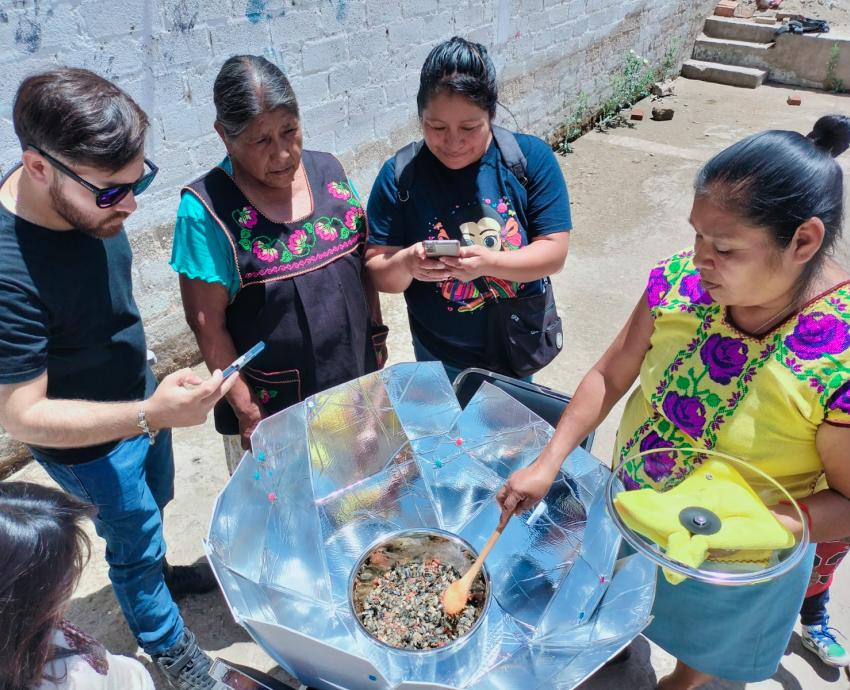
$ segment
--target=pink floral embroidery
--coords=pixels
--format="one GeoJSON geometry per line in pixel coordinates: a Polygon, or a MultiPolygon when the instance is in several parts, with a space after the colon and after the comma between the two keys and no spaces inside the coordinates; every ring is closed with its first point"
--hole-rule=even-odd
{"type": "Polygon", "coordinates": [[[326,185],[326,187],[329,193],[335,198],[343,200],[347,200],[352,197],[352,193],[348,187],[348,186],[338,182],[331,182],[326,185]]]}
{"type": "Polygon", "coordinates": [[[308,252],[308,240],[307,233],[303,230],[299,229],[292,233],[289,238],[287,243],[288,247],[293,254],[299,256],[300,256],[308,252]]]}
{"type": "Polygon", "coordinates": [[[332,225],[327,224],[321,221],[316,221],[314,225],[314,230],[319,237],[324,240],[329,241],[335,240],[338,236],[337,229],[332,225]]]}
{"type": "Polygon", "coordinates": [[[241,226],[248,229],[252,228],[256,225],[257,219],[257,212],[253,207],[249,205],[240,210],[234,210],[232,215],[235,221],[241,226]]]}
{"type": "Polygon", "coordinates": [[[267,404],[270,400],[278,396],[278,391],[274,389],[270,390],[263,388],[259,388],[261,389],[256,389],[257,394],[262,404],[267,404]]]}
{"type": "Polygon", "coordinates": [[[496,207],[496,211],[501,214],[505,214],[508,210],[508,206],[504,201],[500,201],[496,207]]]}
{"type": "Polygon", "coordinates": [[[258,240],[253,243],[253,253],[262,261],[269,263],[276,261],[279,256],[279,251],[275,248],[266,246],[260,241],[258,240]]]}
{"type": "Polygon", "coordinates": [[[350,208],[345,215],[344,224],[351,230],[355,230],[361,218],[365,215],[362,208],[356,206],[350,208]]]}

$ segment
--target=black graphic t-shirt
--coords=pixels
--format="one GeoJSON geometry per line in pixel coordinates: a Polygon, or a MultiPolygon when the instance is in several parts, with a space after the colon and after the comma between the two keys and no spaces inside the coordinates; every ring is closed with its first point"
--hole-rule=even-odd
{"type": "MultiPolygon", "coordinates": [[[[461,235],[468,244],[476,244],[493,251],[516,251],[537,237],[570,230],[572,226],[567,188],[559,165],[549,146],[537,137],[515,133],[516,139],[527,160],[527,182],[526,187],[508,170],[494,141],[479,161],[459,170],[448,169],[424,146],[411,164],[415,166],[412,187],[405,203],[398,200],[393,157],[385,162],[374,184],[368,203],[369,244],[406,247],[426,239],[452,239],[461,235]]],[[[474,284],[451,280],[440,283],[427,283],[414,280],[405,292],[412,332],[428,350],[443,361],[460,368],[483,365],[487,336],[486,302],[474,284]]],[[[488,277],[489,286],[502,298],[534,294],[542,289],[542,280],[519,283],[488,277]]]]}

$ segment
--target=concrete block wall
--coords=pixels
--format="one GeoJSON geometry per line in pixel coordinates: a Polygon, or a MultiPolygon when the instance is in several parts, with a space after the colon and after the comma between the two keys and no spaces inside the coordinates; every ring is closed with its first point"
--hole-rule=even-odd
{"type": "Polygon", "coordinates": [[[124,87],[152,117],[148,154],[160,167],[160,175],[127,225],[135,253],[135,292],[144,317],[150,346],[157,352],[163,371],[198,360],[193,338],[184,324],[176,279],[169,267],[171,226],[181,186],[219,161],[224,151],[213,129],[212,83],[222,62],[232,54],[261,53],[285,70],[299,98],[307,147],[336,152],[363,193],[367,194],[383,159],[419,133],[415,102],[420,67],[432,45],[457,33],[487,45],[500,72],[502,101],[517,120],[502,110],[499,117],[503,125],[546,136],[562,121],[580,90],[588,94],[592,103],[604,100],[612,71],[618,68],[631,48],[657,66],[674,40],[678,41],[680,59],[688,55],[714,0],[120,0],[0,0],[0,172],[6,173],[19,158],[19,147],[12,130],[11,109],[14,92],[23,76],[60,64],[90,68],[124,87]]]}

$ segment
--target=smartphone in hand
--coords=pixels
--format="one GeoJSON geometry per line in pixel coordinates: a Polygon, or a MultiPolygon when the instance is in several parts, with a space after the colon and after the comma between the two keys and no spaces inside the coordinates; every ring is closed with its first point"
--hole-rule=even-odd
{"type": "Polygon", "coordinates": [[[230,376],[238,371],[263,351],[265,347],[265,343],[260,341],[239,357],[223,371],[223,378],[226,379],[230,376]]]}
{"type": "Polygon", "coordinates": [[[431,257],[435,257],[446,256],[455,257],[459,255],[460,244],[459,240],[424,240],[423,244],[426,256],[431,257]]]}

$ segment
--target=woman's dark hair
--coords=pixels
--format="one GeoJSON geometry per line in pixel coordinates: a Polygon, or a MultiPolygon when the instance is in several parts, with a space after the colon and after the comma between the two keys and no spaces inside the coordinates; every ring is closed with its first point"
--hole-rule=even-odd
{"type": "Polygon", "coordinates": [[[433,97],[442,93],[451,93],[463,96],[488,112],[491,121],[495,115],[498,98],[498,93],[495,67],[486,49],[483,45],[455,36],[434,47],[428,55],[423,65],[420,75],[420,84],[417,96],[418,113],[421,118],[424,109],[433,97]]]}
{"type": "Polygon", "coordinates": [[[252,55],[238,55],[230,58],[223,64],[214,82],[213,93],[217,121],[221,124],[227,137],[232,138],[238,137],[256,116],[282,107],[297,117],[299,113],[298,104],[290,82],[279,68],[264,57],[252,55]]]}
{"type": "Polygon", "coordinates": [[[40,682],[45,664],[54,654],[52,637],[90,554],[90,542],[81,525],[82,518],[92,515],[93,509],[59,490],[25,482],[0,482],[0,623],[0,687],[4,690],[30,690],[40,682]]]}
{"type": "Polygon", "coordinates": [[[801,291],[820,269],[841,235],[843,216],[843,176],[841,168],[833,158],[844,152],[850,144],[850,118],[839,114],[820,117],[807,137],[793,131],[771,130],[750,136],[719,153],[706,163],[698,174],[695,184],[696,196],[709,196],[719,205],[739,215],[750,224],[769,229],[778,248],[787,248],[800,224],[814,217],[820,218],[825,228],[824,239],[818,252],[808,264],[801,277],[801,291]]]}
{"type": "Polygon", "coordinates": [[[26,77],[19,86],[13,103],[13,122],[15,131],[23,149],[33,145],[70,162],[88,165],[112,172],[123,168],[143,151],[149,121],[145,113],[128,94],[112,83],[89,70],[74,68],[60,68],[26,77]]]}

